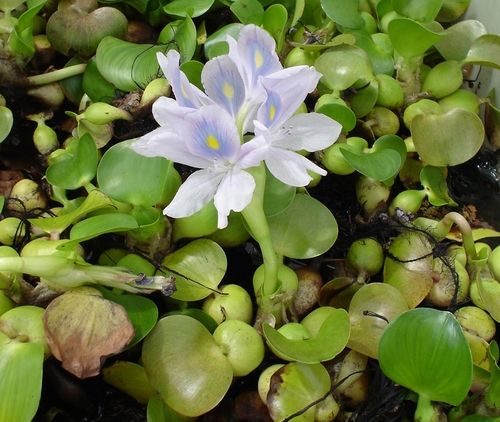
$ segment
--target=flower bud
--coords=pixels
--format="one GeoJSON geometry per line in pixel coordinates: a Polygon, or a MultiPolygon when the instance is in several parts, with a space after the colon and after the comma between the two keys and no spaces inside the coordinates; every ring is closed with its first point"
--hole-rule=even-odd
{"type": "Polygon", "coordinates": [[[90,105],[85,111],[85,112],[79,115],[78,120],[85,119],[91,123],[97,125],[103,125],[111,122],[115,120],[122,119],[130,121],[132,120],[132,116],[126,111],[113,106],[109,104],[100,102],[97,102],[90,105]]]}

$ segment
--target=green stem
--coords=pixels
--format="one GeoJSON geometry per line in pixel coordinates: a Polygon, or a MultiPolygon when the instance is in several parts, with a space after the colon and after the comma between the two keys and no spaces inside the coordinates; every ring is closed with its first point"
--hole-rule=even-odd
{"type": "Polygon", "coordinates": [[[477,260],[478,258],[472,233],[472,229],[466,219],[460,214],[456,212],[449,212],[441,221],[442,225],[451,226],[454,222],[460,230],[462,237],[462,241],[464,249],[468,257],[469,257],[473,260],[477,260]]]}
{"type": "Polygon", "coordinates": [[[417,406],[414,416],[414,422],[432,422],[436,421],[436,412],[429,398],[421,394],[420,394],[418,399],[417,406]]]}
{"type": "Polygon", "coordinates": [[[81,74],[85,71],[86,63],[71,66],[51,72],[37,75],[31,76],[27,78],[30,84],[30,85],[37,86],[48,84],[55,82],[77,75],[81,74]]]}
{"type": "Polygon", "coordinates": [[[263,202],[266,174],[264,165],[262,162],[260,166],[249,169],[255,180],[256,186],[251,202],[241,213],[247,224],[254,238],[259,244],[263,258],[264,264],[264,282],[262,286],[262,296],[264,297],[275,293],[278,287],[278,274],[279,260],[273,246],[267,221],[263,207],[263,202]]]}

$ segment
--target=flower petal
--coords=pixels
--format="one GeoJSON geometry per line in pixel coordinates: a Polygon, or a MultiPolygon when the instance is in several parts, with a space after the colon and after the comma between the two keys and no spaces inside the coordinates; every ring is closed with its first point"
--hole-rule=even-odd
{"type": "Polygon", "coordinates": [[[241,29],[237,42],[229,36],[227,40],[229,45],[229,56],[238,67],[247,88],[247,97],[253,97],[253,92],[258,86],[259,76],[263,76],[268,75],[283,69],[275,50],[276,46],[275,42],[268,32],[254,25],[246,25],[241,29]]]}
{"type": "Polygon", "coordinates": [[[201,78],[207,94],[210,98],[220,105],[235,119],[242,104],[245,98],[245,86],[242,78],[235,63],[226,55],[222,55],[211,60],[206,63],[202,72],[201,78]]]}
{"type": "Polygon", "coordinates": [[[270,172],[278,179],[284,183],[293,186],[306,186],[313,178],[306,172],[309,170],[325,176],[327,172],[316,165],[306,158],[294,152],[283,149],[270,147],[268,156],[265,161],[270,172]]]}
{"type": "Polygon", "coordinates": [[[169,50],[166,56],[161,53],[157,53],[157,59],[167,80],[170,84],[175,95],[176,99],[181,106],[192,108],[198,108],[203,105],[206,105],[214,103],[198,88],[190,83],[188,79],[184,73],[180,71],[179,63],[180,55],[176,50],[169,50]]]}
{"type": "Polygon", "coordinates": [[[284,123],[282,127],[272,134],[272,146],[297,151],[303,149],[312,152],[321,150],[326,148],[333,144],[338,138],[342,130],[342,126],[336,121],[325,115],[312,112],[314,113],[302,113],[294,116],[284,123]]]}
{"type": "Polygon", "coordinates": [[[265,88],[267,95],[267,99],[259,111],[258,116],[258,120],[262,122],[261,117],[267,113],[271,105],[266,105],[267,100],[271,101],[274,105],[276,95],[281,101],[282,107],[279,113],[275,113],[273,121],[273,126],[267,126],[271,131],[280,126],[294,114],[306,98],[307,94],[311,92],[315,89],[320,78],[321,74],[312,67],[302,66],[296,66],[261,78],[261,82],[265,88]]]}
{"type": "Polygon", "coordinates": [[[250,202],[255,188],[255,179],[247,172],[239,169],[235,169],[232,171],[228,172],[220,184],[214,199],[214,204],[218,212],[218,228],[221,229],[227,226],[228,222],[227,218],[231,210],[238,212],[242,211],[250,202]]]}
{"type": "Polygon", "coordinates": [[[212,161],[213,166],[232,164],[236,161],[240,151],[240,138],[234,121],[230,115],[222,108],[215,105],[203,107],[196,111],[187,115],[184,124],[178,129],[180,134],[184,137],[187,147],[192,154],[212,161]]]}
{"type": "Polygon", "coordinates": [[[171,203],[164,209],[163,213],[174,218],[181,218],[190,216],[205,206],[214,196],[220,183],[225,176],[225,172],[215,172],[206,169],[197,171],[189,176],[186,180],[180,187],[171,203]]]}

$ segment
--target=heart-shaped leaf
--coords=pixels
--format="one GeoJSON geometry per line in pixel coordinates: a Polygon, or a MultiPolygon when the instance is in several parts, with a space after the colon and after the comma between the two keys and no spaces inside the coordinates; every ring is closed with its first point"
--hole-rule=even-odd
{"type": "Polygon", "coordinates": [[[78,139],[72,140],[78,145],[72,149],[72,153],[67,153],[63,159],[53,164],[47,169],[46,174],[47,181],[53,185],[65,189],[74,190],[86,185],[94,178],[96,173],[98,160],[97,149],[94,140],[90,134],[86,133],[78,139]]]}
{"type": "Polygon", "coordinates": [[[203,299],[213,292],[217,288],[225,273],[227,266],[227,260],[224,252],[220,246],[212,240],[206,239],[197,239],[165,257],[162,264],[165,268],[160,274],[173,275],[175,278],[177,290],[172,296],[175,299],[187,301],[194,301],[203,299]],[[173,274],[168,270],[175,271],[173,274]]]}
{"type": "Polygon", "coordinates": [[[423,55],[428,49],[445,36],[444,34],[437,33],[428,29],[421,24],[410,19],[397,18],[390,21],[388,25],[388,33],[389,35],[395,50],[403,57],[408,60],[414,57],[423,55]]]}
{"type": "Polygon", "coordinates": [[[394,177],[400,169],[401,163],[401,157],[399,153],[392,149],[381,149],[368,154],[363,153],[359,154],[352,152],[345,148],[339,148],[342,154],[352,167],[362,174],[375,180],[384,181],[394,177]]]}
{"type": "Polygon", "coordinates": [[[485,34],[476,39],[473,43],[464,61],[468,63],[492,67],[500,69],[500,36],[493,34],[485,34]]]}
{"type": "Polygon", "coordinates": [[[381,338],[379,348],[379,361],[382,371],[390,378],[397,383],[412,390],[427,400],[441,401],[458,406],[466,396],[472,383],[472,358],[468,343],[458,322],[451,313],[429,308],[417,308],[404,313],[391,322],[384,331],[381,338]]]}
{"type": "Polygon", "coordinates": [[[88,57],[93,55],[102,39],[107,36],[113,36],[121,39],[126,37],[128,25],[127,18],[118,9],[111,7],[98,7],[97,0],[62,0],[58,6],[58,10],[52,14],[47,23],[46,34],[51,44],[55,49],[63,54],[68,55],[72,53],[76,53],[88,57]]]}
{"type": "Polygon", "coordinates": [[[106,193],[111,198],[120,202],[149,207],[155,205],[162,195],[164,186],[166,182],[165,177],[169,169],[169,162],[165,158],[159,157],[146,157],[138,154],[132,149],[131,145],[136,139],[132,139],[115,145],[105,152],[101,160],[97,172],[97,177],[98,183],[102,191],[106,193]],[[144,183],[145,179],[149,183],[144,183]]]}
{"type": "Polygon", "coordinates": [[[315,61],[315,67],[322,75],[321,82],[330,89],[334,91],[342,91],[353,85],[366,70],[366,60],[357,53],[349,50],[340,50],[338,51],[330,51],[323,54],[315,61]]]}
{"type": "Polygon", "coordinates": [[[207,12],[213,4],[215,0],[175,0],[170,2],[163,7],[164,12],[170,15],[178,17],[185,17],[188,15],[188,11],[191,10],[189,14],[192,18],[200,16],[207,12]]]}
{"type": "Polygon", "coordinates": [[[233,371],[229,361],[204,325],[195,319],[184,315],[172,315],[160,320],[144,341],[142,359],[148,378],[152,386],[172,409],[186,416],[198,416],[207,412],[217,405],[223,398],[230,386],[233,378],[233,371]]]}
{"type": "Polygon", "coordinates": [[[466,20],[457,23],[445,30],[446,37],[436,43],[435,47],[446,60],[455,60],[460,61],[465,59],[474,41],[481,36],[487,34],[487,30],[484,24],[476,20],[466,20]]]}
{"type": "Polygon", "coordinates": [[[359,0],[320,0],[321,6],[326,15],[334,22],[346,28],[358,29],[363,27],[365,23],[358,10],[359,4],[359,0]]]}
{"type": "Polygon", "coordinates": [[[472,111],[460,108],[456,108],[442,114],[430,114],[418,115],[413,118],[411,124],[411,134],[416,149],[422,160],[427,164],[438,167],[453,166],[466,162],[478,152],[483,142],[484,136],[484,128],[481,119],[472,111]]]}
{"type": "Polygon", "coordinates": [[[427,22],[434,20],[440,10],[443,0],[421,0],[417,1],[411,0],[393,0],[392,3],[395,11],[400,14],[416,21],[427,22]]]}
{"type": "Polygon", "coordinates": [[[272,241],[276,252],[284,256],[299,259],[307,259],[320,255],[328,250],[333,244],[337,238],[338,232],[338,226],[334,217],[327,207],[315,199],[305,194],[296,194],[292,203],[281,213],[268,218],[272,241]]]}
{"type": "Polygon", "coordinates": [[[332,359],[342,351],[345,347],[349,338],[350,327],[349,320],[349,316],[344,309],[335,309],[324,321],[317,334],[308,339],[289,339],[268,324],[263,324],[263,332],[267,342],[271,349],[281,357],[291,361],[296,361],[306,363],[317,363],[332,359]]]}

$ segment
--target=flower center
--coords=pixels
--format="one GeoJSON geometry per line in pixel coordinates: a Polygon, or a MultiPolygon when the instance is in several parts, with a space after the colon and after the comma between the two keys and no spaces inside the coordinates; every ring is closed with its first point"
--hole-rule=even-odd
{"type": "Polygon", "coordinates": [[[210,135],[207,136],[206,143],[209,148],[217,150],[220,148],[220,145],[218,141],[214,136],[210,135]]]}

